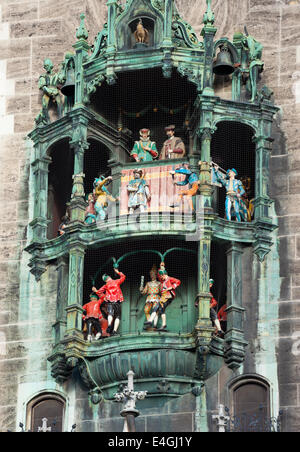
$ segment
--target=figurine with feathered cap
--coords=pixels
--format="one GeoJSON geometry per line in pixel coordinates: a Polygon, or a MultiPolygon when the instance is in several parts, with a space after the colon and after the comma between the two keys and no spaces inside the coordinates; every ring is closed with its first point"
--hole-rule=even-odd
{"type": "Polygon", "coordinates": [[[235,168],[227,170],[226,175],[219,171],[219,166],[213,163],[213,169],[216,180],[223,185],[226,190],[226,200],[225,205],[226,219],[230,221],[234,216],[238,222],[241,222],[241,213],[244,218],[244,204],[241,203],[241,198],[245,193],[243,185],[241,181],[236,179],[238,174],[235,168]]]}
{"type": "Polygon", "coordinates": [[[160,291],[161,293],[159,301],[154,305],[153,311],[149,320],[144,323],[145,328],[150,327],[157,324],[158,320],[158,316],[161,315],[162,322],[162,326],[157,330],[163,332],[167,331],[166,309],[172,302],[176,296],[175,289],[179,287],[181,283],[181,281],[175,278],[169,276],[165,268],[165,264],[161,263],[158,275],[160,282],[160,291]]]}
{"type": "MultiPolygon", "coordinates": [[[[161,284],[159,280],[157,279],[158,275],[158,271],[156,265],[153,265],[152,270],[151,268],[150,275],[151,281],[146,283],[145,288],[143,285],[143,279],[141,283],[140,291],[143,295],[147,295],[147,298],[145,304],[144,310],[147,321],[150,321],[152,307],[160,301],[160,296],[161,284]]],[[[155,317],[156,323],[154,321],[154,328],[157,324],[158,317],[155,317]]]]}
{"type": "Polygon", "coordinates": [[[104,295],[104,302],[107,309],[108,317],[108,325],[107,332],[111,335],[116,335],[120,324],[121,312],[121,305],[124,301],[123,293],[120,287],[124,282],[127,277],[122,273],[115,266],[114,270],[117,275],[119,275],[119,279],[113,280],[109,275],[105,274],[102,278],[105,284],[98,291],[94,286],[92,289],[93,292],[100,297],[104,295]]]}
{"type": "Polygon", "coordinates": [[[147,182],[144,177],[144,171],[141,169],[136,169],[133,171],[134,177],[129,183],[127,187],[128,195],[129,193],[128,204],[129,214],[133,214],[136,209],[140,208],[140,213],[144,213],[147,208],[147,203],[151,200],[151,196],[149,186],[147,182]]]}
{"type": "Polygon", "coordinates": [[[135,160],[137,162],[143,162],[152,161],[158,157],[158,153],[156,143],[150,140],[150,130],[146,128],[140,130],[140,140],[135,142],[131,155],[135,160]]]}
{"type": "Polygon", "coordinates": [[[160,160],[184,158],[186,153],[185,146],[181,138],[175,136],[175,125],[171,125],[164,128],[167,135],[168,139],[164,142],[160,157],[160,160]]]}

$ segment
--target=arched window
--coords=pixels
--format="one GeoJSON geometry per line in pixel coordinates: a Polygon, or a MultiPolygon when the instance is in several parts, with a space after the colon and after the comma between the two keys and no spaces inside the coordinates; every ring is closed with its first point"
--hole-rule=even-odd
{"type": "Polygon", "coordinates": [[[271,417],[270,391],[270,387],[267,381],[263,377],[257,376],[245,376],[239,378],[232,383],[230,387],[231,397],[231,412],[233,416],[237,418],[242,429],[242,431],[253,431],[253,425],[256,428],[263,428],[265,420],[271,417]],[[259,421],[261,425],[254,424],[259,421]]]}
{"type": "Polygon", "coordinates": [[[33,432],[37,432],[39,427],[42,427],[43,419],[46,418],[47,420],[47,426],[50,427],[52,432],[62,432],[63,430],[64,417],[65,407],[65,400],[61,397],[55,394],[47,393],[37,397],[30,401],[27,407],[27,428],[33,432]]]}

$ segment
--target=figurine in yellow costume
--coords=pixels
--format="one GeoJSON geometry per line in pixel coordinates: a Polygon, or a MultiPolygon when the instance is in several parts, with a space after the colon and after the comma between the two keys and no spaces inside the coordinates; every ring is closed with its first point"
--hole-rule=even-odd
{"type": "MultiPolygon", "coordinates": [[[[151,270],[150,275],[151,281],[147,283],[144,288],[144,277],[142,277],[140,291],[143,295],[147,295],[147,297],[144,309],[145,315],[148,322],[151,316],[151,312],[154,305],[160,301],[161,282],[157,279],[158,275],[157,267],[154,264],[151,270]]],[[[157,325],[158,317],[156,317],[156,324],[154,321],[154,327],[158,326],[157,325]]]]}
{"type": "Polygon", "coordinates": [[[96,179],[94,183],[94,193],[96,201],[95,204],[96,217],[96,221],[101,220],[105,220],[107,217],[107,213],[108,201],[117,202],[117,199],[112,196],[107,189],[106,186],[112,182],[112,176],[105,178],[104,176],[100,176],[100,178],[96,179]]]}

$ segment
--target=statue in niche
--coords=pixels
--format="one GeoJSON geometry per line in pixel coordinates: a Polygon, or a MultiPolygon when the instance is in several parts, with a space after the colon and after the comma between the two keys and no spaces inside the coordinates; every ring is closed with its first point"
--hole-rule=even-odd
{"type": "Polygon", "coordinates": [[[167,330],[167,324],[166,311],[167,307],[171,304],[175,297],[175,289],[179,287],[181,283],[181,281],[175,278],[169,276],[165,268],[165,264],[161,262],[160,269],[158,275],[160,282],[160,291],[161,293],[159,301],[154,305],[152,313],[150,319],[145,322],[144,325],[145,328],[152,327],[153,325],[157,325],[158,320],[158,316],[161,315],[162,322],[162,326],[157,331],[166,332],[167,330]]]}
{"type": "Polygon", "coordinates": [[[96,221],[103,221],[107,219],[107,210],[109,202],[116,202],[119,200],[111,195],[106,187],[113,181],[111,176],[107,177],[103,176],[98,177],[100,178],[95,179],[94,184],[94,196],[96,201],[94,206],[96,214],[96,221]]]}
{"type": "Polygon", "coordinates": [[[126,278],[127,277],[116,268],[114,268],[115,273],[121,278],[114,280],[106,274],[102,278],[105,283],[98,291],[94,286],[91,290],[99,297],[105,296],[104,297],[103,309],[107,309],[108,319],[108,326],[106,332],[112,336],[118,334],[121,316],[121,305],[124,301],[123,293],[120,288],[121,284],[123,284],[126,278]]]}
{"type": "Polygon", "coordinates": [[[184,196],[186,196],[188,200],[191,209],[193,213],[195,209],[193,205],[193,197],[197,195],[199,187],[199,178],[197,174],[191,171],[189,163],[184,163],[183,165],[175,170],[170,172],[172,176],[173,180],[173,184],[179,186],[184,186],[189,185],[190,188],[181,192],[178,196],[179,200],[173,204],[169,206],[173,208],[179,207],[182,201],[184,196]],[[185,175],[185,179],[183,181],[175,182],[175,175],[177,174],[185,175]]]}
{"type": "MultiPolygon", "coordinates": [[[[222,338],[224,337],[224,333],[222,330],[221,326],[220,321],[218,318],[217,311],[218,303],[216,299],[214,297],[211,291],[212,288],[214,284],[214,280],[210,278],[209,282],[210,294],[210,319],[212,323],[215,327],[215,335],[220,337],[222,338]]],[[[199,298],[198,296],[195,303],[195,307],[197,307],[198,309],[199,303],[199,298]]]]}
{"type": "MultiPolygon", "coordinates": [[[[157,267],[154,264],[151,270],[150,275],[151,281],[146,283],[144,288],[144,277],[142,277],[140,289],[141,294],[148,296],[145,303],[144,311],[147,321],[150,321],[151,312],[155,304],[159,303],[160,299],[161,282],[157,279],[158,275],[157,267]]],[[[158,327],[157,326],[158,316],[156,316],[154,320],[154,328],[158,327]]]]}
{"type": "Polygon", "coordinates": [[[257,96],[257,83],[259,79],[260,74],[263,70],[264,66],[264,62],[261,60],[262,56],[263,48],[262,44],[249,35],[247,28],[245,26],[245,33],[244,37],[243,42],[244,47],[248,54],[249,64],[249,73],[250,77],[248,81],[248,88],[251,93],[251,102],[254,102],[257,96]]]}
{"type": "Polygon", "coordinates": [[[88,225],[96,223],[96,216],[95,203],[96,201],[94,193],[90,193],[87,198],[87,201],[88,205],[85,212],[85,224],[89,224],[88,225]]]}
{"type": "Polygon", "coordinates": [[[147,46],[149,42],[149,34],[148,30],[144,28],[142,19],[139,19],[139,21],[137,25],[136,32],[135,30],[134,35],[136,42],[136,47],[147,46]]]}
{"type": "Polygon", "coordinates": [[[149,186],[144,177],[144,173],[142,169],[134,169],[134,179],[129,182],[127,188],[129,195],[128,204],[129,214],[133,214],[139,207],[140,213],[144,213],[147,208],[147,203],[151,201],[151,196],[149,186]]]}
{"type": "Polygon", "coordinates": [[[146,128],[140,130],[140,140],[135,142],[134,147],[130,155],[135,159],[136,162],[143,162],[152,161],[158,157],[158,153],[156,143],[150,140],[150,130],[146,128]]]}
{"type": "Polygon", "coordinates": [[[185,146],[181,138],[175,136],[175,125],[170,125],[165,128],[165,131],[167,135],[168,139],[164,142],[163,146],[159,160],[175,159],[184,158],[186,154],[185,146]]]}
{"type": "Polygon", "coordinates": [[[247,221],[248,212],[244,202],[243,202],[241,198],[245,194],[245,190],[241,181],[236,179],[236,177],[238,174],[235,169],[230,169],[226,172],[226,176],[223,172],[219,171],[219,166],[213,163],[213,171],[216,181],[222,184],[226,190],[226,197],[225,206],[226,220],[231,221],[234,216],[237,222],[241,222],[242,220],[247,221]]]}
{"type": "Polygon", "coordinates": [[[84,331],[87,330],[87,340],[92,343],[92,334],[94,330],[96,332],[95,339],[98,340],[102,338],[102,330],[100,320],[104,319],[103,318],[100,307],[104,300],[104,296],[100,299],[94,292],[90,296],[90,302],[83,306],[83,316],[82,316],[84,323],[84,331]]]}
{"type": "MultiPolygon", "coordinates": [[[[57,87],[59,83],[58,74],[53,72],[53,62],[49,59],[44,59],[44,68],[46,73],[40,76],[38,84],[39,88],[43,92],[42,103],[42,112],[38,115],[43,117],[47,123],[50,123],[49,108],[49,104],[51,100],[55,105],[56,103],[59,119],[62,115],[63,105],[58,87],[57,87]]],[[[36,121],[39,119],[37,117],[36,121]]]]}

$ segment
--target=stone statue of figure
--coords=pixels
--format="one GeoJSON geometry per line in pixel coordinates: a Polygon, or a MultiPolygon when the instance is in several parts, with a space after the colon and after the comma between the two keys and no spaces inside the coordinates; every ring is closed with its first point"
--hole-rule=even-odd
{"type": "Polygon", "coordinates": [[[257,94],[257,81],[258,83],[260,73],[263,71],[264,63],[261,59],[262,55],[263,47],[261,43],[260,43],[251,36],[249,34],[245,26],[245,36],[244,34],[243,44],[248,52],[249,60],[250,87],[251,95],[251,102],[255,101],[257,94]]]}
{"type": "Polygon", "coordinates": [[[145,29],[143,25],[142,19],[139,19],[136,30],[134,34],[135,38],[137,43],[147,44],[149,40],[149,34],[148,30],[145,29]]]}
{"type": "MultiPolygon", "coordinates": [[[[142,295],[147,295],[147,298],[145,304],[144,310],[147,322],[149,321],[151,316],[151,311],[155,304],[159,302],[160,298],[161,282],[157,279],[158,275],[157,267],[154,264],[151,270],[150,275],[151,281],[147,282],[144,288],[142,281],[140,291],[142,295]]],[[[156,316],[154,326],[156,329],[158,318],[158,316],[156,316]]]]}
{"type": "Polygon", "coordinates": [[[147,208],[147,203],[151,200],[151,196],[149,186],[145,179],[143,177],[143,169],[134,169],[134,179],[131,180],[128,185],[127,188],[129,195],[128,204],[129,214],[133,214],[136,209],[140,208],[140,213],[144,213],[147,208]]]}
{"type": "Polygon", "coordinates": [[[150,130],[146,128],[140,130],[140,140],[135,142],[134,147],[130,155],[138,162],[143,162],[152,161],[158,157],[158,153],[156,143],[150,140],[150,130]]]}
{"type": "Polygon", "coordinates": [[[42,114],[46,119],[48,123],[50,122],[49,109],[49,104],[51,100],[55,105],[56,103],[59,119],[62,115],[62,108],[63,106],[59,90],[57,86],[59,82],[57,74],[53,72],[53,62],[49,59],[44,59],[44,68],[46,73],[40,76],[38,84],[39,88],[43,92],[42,103],[42,114]]]}
{"type": "Polygon", "coordinates": [[[165,128],[165,131],[167,135],[168,139],[164,142],[163,146],[159,160],[174,159],[184,158],[186,154],[185,146],[181,138],[175,136],[175,125],[170,125],[165,128]]]}

